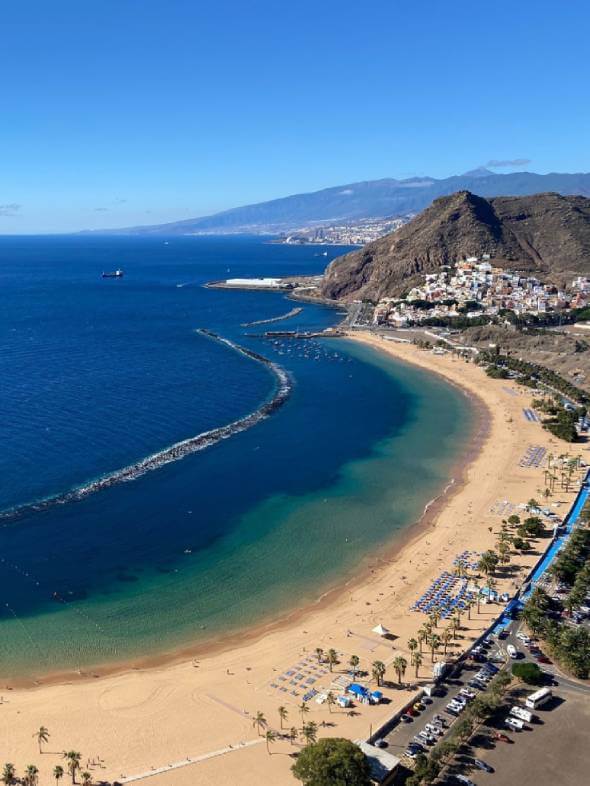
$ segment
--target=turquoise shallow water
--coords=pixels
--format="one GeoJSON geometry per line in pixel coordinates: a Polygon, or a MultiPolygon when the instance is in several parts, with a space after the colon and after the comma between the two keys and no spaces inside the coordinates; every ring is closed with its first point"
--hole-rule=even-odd
{"type": "MultiPolygon", "coordinates": [[[[308,249],[294,249],[246,240],[203,241],[87,240],[32,239],[0,244],[2,274],[11,298],[3,329],[2,369],[11,380],[2,404],[9,454],[4,453],[3,509],[75,486],[182,439],[246,414],[272,395],[275,381],[264,367],[194,334],[195,328],[208,326],[285,366],[295,386],[287,404],[269,419],[204,451],[83,500],[0,525],[0,670],[3,675],[33,675],[162,653],[279,617],[284,611],[314,599],[357,569],[370,553],[385,546],[421,515],[425,504],[445,486],[469,438],[473,415],[463,394],[427,373],[392,361],[354,342],[271,343],[249,336],[241,322],[283,314],[292,307],[280,294],[204,291],[197,283],[222,276],[229,266],[236,275],[313,272],[325,264],[308,249]],[[124,289],[100,288],[95,271],[114,256],[127,272],[124,289]]],[[[302,326],[325,326],[336,319],[334,311],[306,305],[296,322],[302,326]]]]}

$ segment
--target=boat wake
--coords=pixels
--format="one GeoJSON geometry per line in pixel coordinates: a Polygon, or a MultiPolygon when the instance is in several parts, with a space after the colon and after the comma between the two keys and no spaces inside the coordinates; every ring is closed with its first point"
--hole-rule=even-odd
{"type": "Polygon", "coordinates": [[[102,476],[86,484],[56,495],[22,505],[0,512],[0,521],[9,522],[55,506],[81,500],[90,495],[124,482],[132,481],[151,471],[212,446],[223,440],[247,430],[268,417],[283,405],[291,393],[292,383],[288,374],[280,365],[257,353],[215,333],[206,329],[197,329],[197,333],[224,344],[233,350],[267,367],[274,374],[277,384],[273,396],[251,413],[230,423],[175,443],[132,464],[102,476]]]}

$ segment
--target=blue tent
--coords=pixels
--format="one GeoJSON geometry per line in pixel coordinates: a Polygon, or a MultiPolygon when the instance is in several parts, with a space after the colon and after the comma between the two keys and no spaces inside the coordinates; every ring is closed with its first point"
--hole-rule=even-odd
{"type": "Polygon", "coordinates": [[[366,697],[368,693],[367,689],[363,686],[357,683],[352,683],[347,687],[347,692],[352,694],[360,698],[366,697]]]}

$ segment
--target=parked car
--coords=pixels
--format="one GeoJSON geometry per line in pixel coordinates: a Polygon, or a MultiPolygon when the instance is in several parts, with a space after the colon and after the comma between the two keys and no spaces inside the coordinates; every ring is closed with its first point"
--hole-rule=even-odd
{"type": "Polygon", "coordinates": [[[489,773],[493,773],[495,769],[481,759],[474,758],[472,763],[476,768],[489,773]]]}
{"type": "Polygon", "coordinates": [[[388,743],[385,739],[379,738],[381,739],[377,739],[374,743],[374,746],[378,748],[384,748],[388,747],[388,743]]]}
{"type": "Polygon", "coordinates": [[[467,776],[461,774],[457,774],[453,777],[455,777],[457,781],[465,786],[475,786],[474,782],[470,780],[467,776]]]}
{"type": "Polygon", "coordinates": [[[413,720],[411,716],[406,713],[403,713],[401,717],[401,721],[404,723],[409,723],[413,720]]]}
{"type": "Polygon", "coordinates": [[[498,741],[502,741],[502,742],[511,744],[514,742],[511,738],[504,734],[500,732],[496,732],[493,736],[494,739],[498,741]]]}
{"type": "Polygon", "coordinates": [[[472,678],[468,683],[469,687],[470,687],[481,690],[487,688],[486,684],[482,681],[475,678],[472,678]]]}

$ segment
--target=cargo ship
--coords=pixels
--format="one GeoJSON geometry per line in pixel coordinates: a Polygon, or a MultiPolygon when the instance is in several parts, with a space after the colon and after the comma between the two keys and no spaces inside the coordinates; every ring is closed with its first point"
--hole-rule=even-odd
{"type": "Polygon", "coordinates": [[[124,274],[122,269],[118,269],[117,270],[110,272],[102,272],[102,278],[122,278],[124,274]]]}

